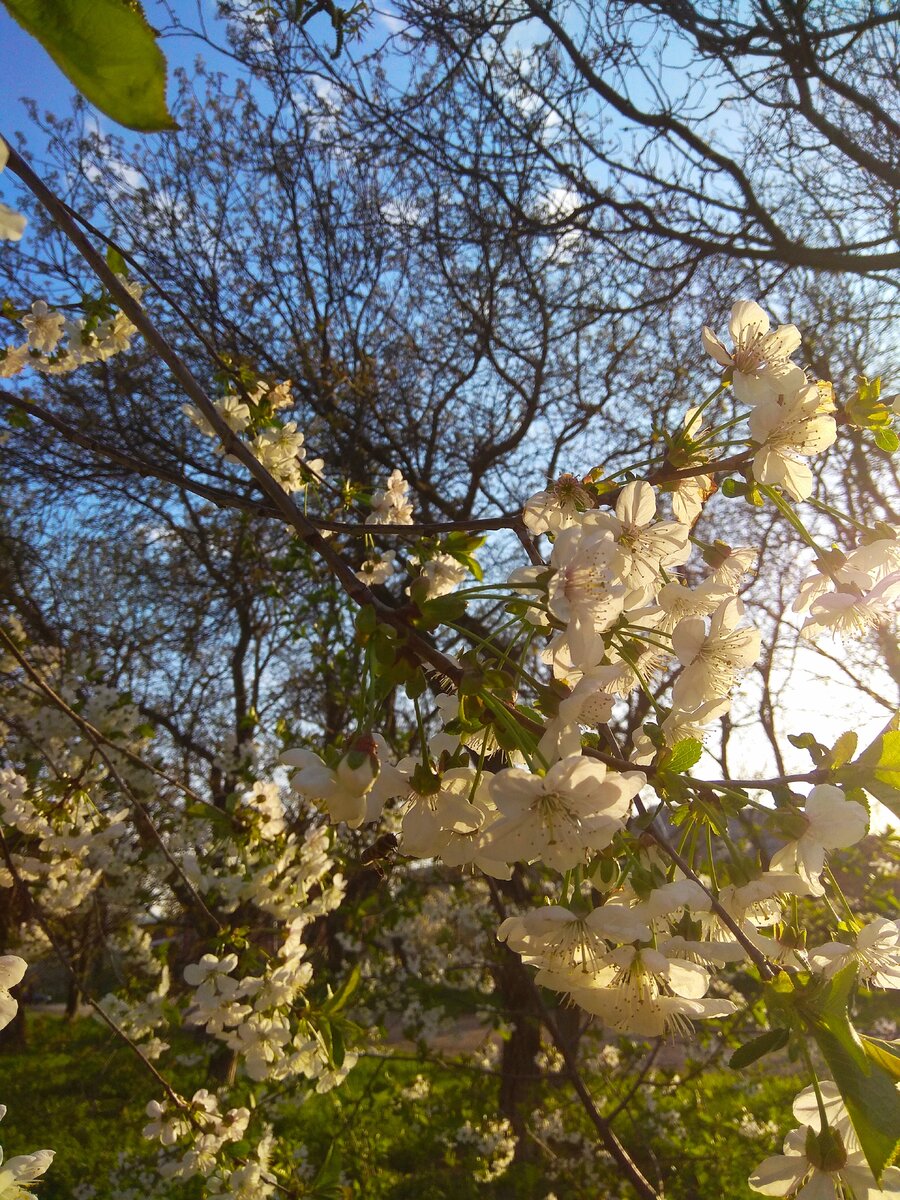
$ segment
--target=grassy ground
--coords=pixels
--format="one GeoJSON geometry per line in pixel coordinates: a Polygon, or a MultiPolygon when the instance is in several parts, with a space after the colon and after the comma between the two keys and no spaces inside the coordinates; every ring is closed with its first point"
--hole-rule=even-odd
{"type": "MultiPolygon", "coordinates": [[[[376,1200],[543,1200],[552,1192],[560,1200],[629,1197],[629,1192],[611,1168],[592,1154],[592,1140],[577,1111],[569,1108],[569,1088],[551,1084],[545,1107],[563,1106],[566,1126],[585,1135],[579,1145],[547,1137],[535,1163],[518,1164],[493,1183],[477,1180],[478,1153],[455,1140],[454,1134],[467,1120],[477,1125],[496,1110],[496,1080],[489,1075],[406,1062],[383,1062],[363,1059],[339,1092],[311,1098],[299,1108],[283,1105],[272,1113],[278,1132],[315,1171],[329,1155],[328,1187],[315,1194],[376,1200]],[[417,1075],[424,1077],[425,1096],[409,1089],[417,1075]],[[580,1156],[596,1159],[591,1169],[580,1156]]],[[[46,1147],[56,1150],[56,1160],[40,1191],[40,1200],[152,1200],[162,1196],[188,1200],[197,1193],[194,1186],[164,1189],[153,1180],[153,1149],[141,1136],[145,1105],[161,1091],[132,1053],[95,1021],[83,1018],[68,1024],[58,1017],[29,1015],[27,1050],[0,1055],[0,1099],[10,1110],[0,1131],[7,1156],[46,1147]]],[[[722,1069],[676,1085],[670,1072],[657,1075],[645,1101],[618,1121],[617,1128],[651,1174],[663,1174],[670,1200],[749,1199],[746,1177],[759,1160],[780,1148],[798,1081],[772,1071],[773,1062],[766,1059],[768,1068],[748,1077],[722,1069]],[[731,1130],[743,1122],[746,1129],[737,1137],[731,1130]]],[[[188,1094],[205,1083],[202,1067],[181,1066],[175,1084],[188,1094]]],[[[181,1053],[196,1054],[197,1046],[186,1034],[181,1053]]],[[[605,1083],[598,1078],[593,1084],[599,1096],[605,1083]]]]}

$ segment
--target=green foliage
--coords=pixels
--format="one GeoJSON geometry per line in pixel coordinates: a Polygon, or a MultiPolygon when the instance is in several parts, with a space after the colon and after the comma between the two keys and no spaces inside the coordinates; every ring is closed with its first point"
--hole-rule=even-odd
{"type": "Polygon", "coordinates": [[[891,1073],[883,1068],[875,1057],[868,1052],[848,1016],[849,999],[856,981],[857,967],[851,963],[826,983],[815,982],[797,996],[796,1007],[815,1040],[845,1103],[863,1152],[876,1180],[880,1180],[883,1170],[892,1163],[900,1146],[900,1098],[891,1073]]]}
{"type": "MultiPolygon", "coordinates": [[[[550,1079],[540,1106],[558,1113],[575,1142],[550,1140],[546,1149],[529,1140],[529,1161],[516,1162],[497,1181],[481,1182],[475,1174],[482,1161],[476,1148],[460,1143],[454,1135],[467,1121],[476,1127],[497,1113],[497,1077],[450,1061],[428,1063],[403,1050],[398,1060],[363,1059],[339,1090],[295,1104],[285,1101],[274,1116],[278,1134],[307,1167],[304,1195],[317,1200],[533,1200],[551,1193],[574,1200],[596,1200],[597,1195],[626,1198],[616,1168],[601,1156],[594,1159],[597,1181],[592,1183],[581,1156],[596,1140],[582,1112],[550,1079]],[[421,1096],[410,1084],[421,1083],[421,1096]]],[[[141,1138],[145,1104],[159,1092],[135,1056],[94,1019],[72,1021],[29,1013],[29,1048],[0,1058],[6,1097],[12,1101],[1,1131],[8,1156],[48,1146],[58,1154],[40,1190],[41,1200],[70,1200],[78,1187],[90,1184],[92,1200],[113,1200],[112,1175],[133,1188],[143,1167],[154,1176],[155,1145],[141,1138]],[[128,1178],[121,1176],[119,1155],[126,1155],[128,1178]]],[[[662,1175],[667,1200],[705,1200],[725,1194],[733,1200],[753,1200],[745,1180],[764,1152],[777,1150],[785,1108],[803,1082],[781,1055],[746,1073],[738,1090],[731,1072],[711,1070],[698,1076],[690,1063],[651,1072],[649,1084],[615,1123],[620,1134],[652,1176],[662,1175]],[[652,1141],[653,1159],[645,1152],[652,1141]]],[[[174,1085],[183,1095],[209,1083],[203,1035],[184,1033],[167,1058],[174,1085]]],[[[587,1076],[592,1092],[609,1107],[626,1093],[643,1058],[641,1048],[620,1045],[625,1071],[587,1076]]],[[[196,1179],[186,1185],[155,1183],[154,1198],[195,1200],[202,1188],[196,1179]]]]}
{"type": "Polygon", "coordinates": [[[735,1070],[743,1069],[764,1056],[787,1045],[790,1035],[790,1030],[783,1028],[777,1028],[766,1032],[742,1046],[733,1053],[729,1061],[729,1066],[735,1070]]]}
{"type": "Polygon", "coordinates": [[[176,125],[166,105],[166,62],[137,0],[4,0],[6,7],[17,22],[40,42],[64,73],[92,104],[122,125],[143,132],[176,129],[176,125]]]}
{"type": "Polygon", "coordinates": [[[742,497],[753,507],[760,508],[764,506],[764,498],[758,488],[752,481],[748,482],[739,481],[733,478],[727,478],[722,482],[721,491],[724,496],[730,498],[742,497]]]}
{"type": "Polygon", "coordinates": [[[659,769],[676,774],[684,773],[697,763],[703,754],[703,747],[699,739],[688,737],[678,741],[674,747],[664,755],[659,764],[659,769]]]}
{"type": "Polygon", "coordinates": [[[866,1035],[859,1035],[863,1048],[868,1057],[877,1063],[896,1079],[900,1081],[900,1042],[877,1038],[866,1035]]]}
{"type": "Polygon", "coordinates": [[[896,815],[900,817],[900,730],[896,729],[897,721],[895,716],[886,731],[879,735],[855,760],[836,771],[836,781],[848,784],[852,787],[861,787],[878,799],[896,815]]]}
{"type": "Polygon", "coordinates": [[[891,412],[880,399],[881,383],[880,377],[870,380],[864,376],[857,376],[857,394],[846,404],[846,412],[852,424],[860,428],[871,429],[886,428],[891,422],[891,412]]]}

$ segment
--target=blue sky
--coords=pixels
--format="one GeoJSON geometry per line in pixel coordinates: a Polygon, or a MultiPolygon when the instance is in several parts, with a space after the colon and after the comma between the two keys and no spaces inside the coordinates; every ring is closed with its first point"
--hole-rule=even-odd
{"type": "Polygon", "coordinates": [[[27,95],[38,100],[42,107],[58,112],[67,111],[74,89],[43,48],[11,18],[4,7],[0,4],[0,59],[2,66],[0,73],[0,127],[7,131],[25,127],[29,124],[20,98],[27,95]]]}

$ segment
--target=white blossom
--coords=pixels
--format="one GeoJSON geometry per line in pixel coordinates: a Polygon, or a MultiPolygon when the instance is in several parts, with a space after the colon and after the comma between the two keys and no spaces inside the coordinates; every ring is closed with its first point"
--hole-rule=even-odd
{"type": "Polygon", "coordinates": [[[759,305],[752,301],[739,301],[732,307],[729,330],[735,348],[730,352],[709,327],[703,326],[702,337],[703,347],[721,366],[732,369],[735,397],[744,403],[756,404],[770,397],[773,391],[788,391],[803,386],[805,378],[804,372],[791,361],[791,355],[799,349],[801,341],[800,333],[794,325],[784,325],[771,332],[769,318],[759,305]]]}
{"type": "Polygon", "coordinates": [[[760,651],[760,631],[754,627],[739,625],[744,613],[744,606],[738,598],[732,597],[718,606],[711,616],[708,631],[702,617],[689,617],[679,622],[672,634],[673,649],[684,669],[676,681],[673,690],[673,698],[676,705],[685,709],[694,709],[710,700],[726,697],[735,684],[738,674],[756,661],[760,651]]]}
{"type": "Polygon", "coordinates": [[[804,804],[807,828],[798,839],[787,844],[772,857],[769,871],[794,873],[803,880],[812,895],[819,896],[825,894],[819,878],[824,868],[827,850],[846,848],[858,842],[866,833],[868,826],[868,813],[860,803],[848,800],[840,788],[829,784],[821,784],[812,789],[804,804]]]}

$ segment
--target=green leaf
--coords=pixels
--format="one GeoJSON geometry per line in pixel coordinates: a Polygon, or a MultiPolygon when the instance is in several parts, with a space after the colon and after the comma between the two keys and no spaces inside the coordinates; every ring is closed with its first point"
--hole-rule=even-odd
{"type": "Polygon", "coordinates": [[[861,1033],[860,1038],[866,1055],[892,1075],[895,1079],[900,1080],[900,1042],[876,1038],[861,1033]]]}
{"type": "Polygon", "coordinates": [[[332,1015],[337,1013],[344,1008],[358,987],[361,977],[360,967],[355,965],[350,974],[337,993],[322,1005],[322,1011],[332,1015]]]}
{"type": "Polygon", "coordinates": [[[108,246],[106,252],[106,261],[111,270],[116,274],[125,276],[127,273],[127,265],[120,251],[112,246],[108,246]]]}
{"type": "Polygon", "coordinates": [[[880,427],[874,431],[874,441],[879,448],[887,453],[891,454],[900,449],[900,438],[894,429],[886,427],[880,427]]]}
{"type": "Polygon", "coordinates": [[[813,734],[806,732],[798,735],[787,734],[789,742],[797,748],[807,750],[814,762],[818,766],[827,765],[830,757],[827,748],[817,741],[813,734]]]}
{"type": "Polygon", "coordinates": [[[839,780],[851,786],[860,786],[878,799],[896,815],[900,817],[900,730],[890,729],[877,737],[859,756],[854,762],[838,771],[839,780]]]}
{"type": "Polygon", "coordinates": [[[166,62],[137,0],[4,0],[7,9],[23,28],[38,40],[63,72],[91,103],[107,115],[126,127],[144,132],[177,129],[166,104],[166,62]]]}
{"type": "Polygon", "coordinates": [[[671,750],[665,755],[660,764],[661,769],[677,774],[684,772],[697,763],[703,752],[703,745],[698,739],[691,737],[680,739],[671,750]]]}
{"type": "Polygon", "coordinates": [[[892,1162],[900,1146],[900,1096],[891,1073],[874,1060],[850,1022],[847,1010],[849,997],[856,980],[856,965],[850,965],[837,973],[824,987],[817,985],[798,997],[797,1006],[816,1042],[845,1104],[865,1157],[877,1181],[886,1167],[892,1162]]]}
{"type": "Polygon", "coordinates": [[[749,1065],[770,1052],[783,1048],[788,1042],[791,1032],[785,1028],[777,1028],[766,1032],[737,1049],[732,1055],[728,1064],[731,1069],[739,1070],[749,1065]]]}
{"type": "Polygon", "coordinates": [[[846,731],[837,738],[831,750],[831,769],[836,770],[849,762],[856,750],[858,742],[858,735],[852,731],[846,731]]]}

